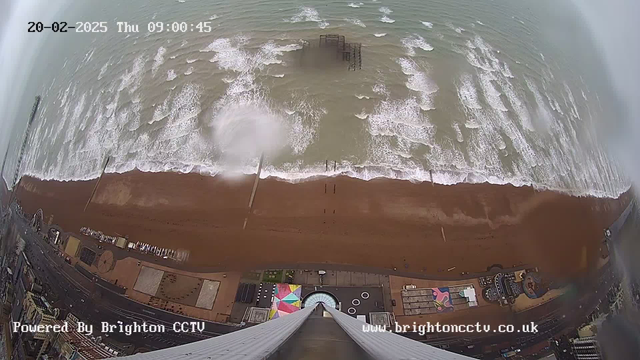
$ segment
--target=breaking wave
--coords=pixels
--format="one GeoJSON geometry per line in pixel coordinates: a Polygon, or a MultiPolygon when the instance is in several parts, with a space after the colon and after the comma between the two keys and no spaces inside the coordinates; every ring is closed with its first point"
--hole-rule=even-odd
{"type": "Polygon", "coordinates": [[[402,39],[401,41],[406,50],[408,56],[412,56],[416,55],[415,49],[417,48],[421,49],[425,51],[432,51],[433,47],[426,42],[424,38],[417,34],[413,34],[413,35],[402,39]]]}
{"type": "Polygon", "coordinates": [[[300,12],[289,19],[284,21],[293,23],[304,22],[313,22],[317,23],[319,28],[324,29],[329,26],[328,22],[320,17],[319,12],[315,8],[311,7],[301,7],[300,12]]]}

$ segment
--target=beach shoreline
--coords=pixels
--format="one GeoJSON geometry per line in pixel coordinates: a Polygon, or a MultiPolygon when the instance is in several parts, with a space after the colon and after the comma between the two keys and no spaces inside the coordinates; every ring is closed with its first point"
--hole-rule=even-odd
{"type": "Polygon", "coordinates": [[[17,191],[17,197],[28,214],[43,208],[46,222],[50,215],[65,231],[78,232],[83,225],[110,234],[128,235],[132,242],[140,241],[163,247],[186,249],[190,251],[189,265],[244,270],[296,263],[339,264],[398,270],[419,274],[438,274],[455,266],[455,272],[484,272],[489,265],[499,264],[506,268],[526,264],[539,267],[541,271],[557,279],[582,275],[594,269],[600,252],[603,230],[617,218],[631,200],[631,190],[616,199],[572,196],[560,193],[510,185],[472,184],[443,185],[387,179],[360,180],[343,176],[329,177],[293,183],[270,178],[260,179],[251,212],[249,206],[255,175],[229,177],[173,173],[149,173],[133,171],[123,174],[105,174],[90,205],[82,212],[97,180],[72,182],[40,180],[23,176],[17,191]]]}

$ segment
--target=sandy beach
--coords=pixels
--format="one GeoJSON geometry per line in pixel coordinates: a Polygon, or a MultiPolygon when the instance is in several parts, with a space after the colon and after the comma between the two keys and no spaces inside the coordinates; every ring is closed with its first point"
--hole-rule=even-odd
{"type": "Polygon", "coordinates": [[[577,276],[594,269],[599,255],[603,231],[624,209],[631,199],[630,191],[617,199],[575,197],[549,191],[536,191],[532,188],[483,184],[461,184],[449,186],[384,179],[366,181],[345,177],[324,178],[294,184],[272,179],[260,180],[251,214],[248,205],[255,176],[229,178],[173,173],[146,173],[135,171],[122,174],[105,174],[91,204],[82,212],[97,180],[73,182],[43,181],[28,177],[22,179],[16,196],[29,214],[42,207],[46,218],[53,213],[55,224],[76,233],[83,225],[110,234],[128,235],[131,241],[141,241],[160,246],[191,250],[189,265],[241,270],[297,263],[345,264],[399,270],[413,273],[447,275],[446,269],[456,267],[449,274],[459,276],[460,272],[484,272],[492,263],[508,267],[525,264],[536,266],[543,272],[557,278],[577,276]],[[242,226],[248,216],[246,230],[242,226]]]}

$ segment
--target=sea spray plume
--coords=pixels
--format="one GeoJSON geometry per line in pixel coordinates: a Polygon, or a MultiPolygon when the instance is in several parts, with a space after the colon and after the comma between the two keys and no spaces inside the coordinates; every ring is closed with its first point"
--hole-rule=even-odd
{"type": "Polygon", "coordinates": [[[233,171],[242,169],[264,154],[267,158],[276,156],[286,143],[285,132],[282,119],[276,114],[271,109],[263,100],[249,96],[225,104],[216,112],[211,121],[213,143],[220,152],[223,165],[233,171]]]}
{"type": "Polygon", "coordinates": [[[240,172],[252,165],[263,154],[268,158],[276,156],[288,143],[286,136],[287,129],[282,114],[276,111],[274,106],[266,100],[265,90],[256,81],[255,71],[263,68],[269,64],[281,63],[280,57],[283,53],[297,50],[302,47],[298,44],[279,46],[272,42],[265,43],[257,52],[246,51],[243,46],[245,41],[241,38],[235,39],[217,39],[202,51],[211,51],[216,53],[210,61],[217,64],[219,68],[232,71],[235,78],[229,78],[227,91],[214,105],[209,127],[213,145],[220,154],[220,158],[223,167],[232,172],[240,172]]]}

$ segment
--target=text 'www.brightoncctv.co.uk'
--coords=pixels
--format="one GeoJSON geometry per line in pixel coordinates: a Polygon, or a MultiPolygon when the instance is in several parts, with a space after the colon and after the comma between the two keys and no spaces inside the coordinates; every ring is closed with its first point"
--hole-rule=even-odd
{"type": "Polygon", "coordinates": [[[537,325],[533,322],[519,326],[508,324],[502,324],[495,327],[490,325],[477,323],[473,324],[460,325],[444,324],[427,322],[423,324],[418,324],[414,321],[413,324],[402,324],[396,323],[392,326],[363,324],[362,331],[367,333],[382,332],[405,333],[413,332],[423,336],[428,333],[516,333],[538,333],[537,325]]]}

